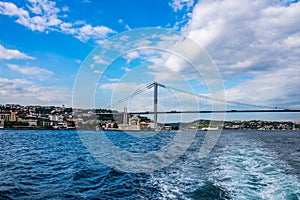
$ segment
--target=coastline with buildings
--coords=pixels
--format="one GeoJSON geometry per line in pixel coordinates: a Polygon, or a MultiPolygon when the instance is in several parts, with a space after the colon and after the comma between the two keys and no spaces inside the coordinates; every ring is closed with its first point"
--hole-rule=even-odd
{"type": "MultiPolygon", "coordinates": [[[[24,106],[16,104],[7,104],[5,105],[0,105],[0,129],[29,129],[66,130],[71,129],[94,130],[105,130],[148,131],[155,130],[154,124],[153,120],[147,117],[138,115],[130,115],[125,107],[123,112],[114,111],[105,109],[78,109],[66,108],[64,105],[60,106],[42,106],[38,105],[24,106]]],[[[176,130],[180,129],[187,130],[193,129],[200,130],[230,129],[267,130],[300,130],[300,122],[284,121],[274,121],[252,120],[248,121],[244,120],[237,120],[213,123],[208,120],[202,119],[187,123],[170,123],[162,124],[158,123],[158,130],[176,130]],[[218,126],[213,126],[213,124],[222,124],[218,126]]]]}
{"type": "Polygon", "coordinates": [[[0,105],[0,128],[19,129],[74,129],[75,127],[74,121],[72,119],[72,108],[66,108],[62,105],[61,107],[53,106],[42,106],[38,105],[30,106],[24,106],[16,104],[7,104],[5,105],[0,105]]]}

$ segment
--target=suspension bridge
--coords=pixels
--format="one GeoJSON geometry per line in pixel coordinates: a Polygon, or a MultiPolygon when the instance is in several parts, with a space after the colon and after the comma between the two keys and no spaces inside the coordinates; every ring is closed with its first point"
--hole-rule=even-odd
{"type": "MultiPolygon", "coordinates": [[[[201,113],[286,113],[290,112],[291,113],[295,113],[300,112],[300,109],[292,109],[284,108],[273,106],[260,105],[228,100],[215,98],[207,95],[197,94],[187,91],[182,90],[174,87],[168,86],[155,82],[144,86],[138,89],[126,97],[122,98],[108,106],[107,105],[107,109],[111,109],[126,102],[135,97],[153,88],[153,111],[140,111],[128,112],[128,114],[133,115],[146,115],[150,114],[153,115],[154,127],[157,127],[158,114],[185,114],[194,113],[192,114],[201,113]],[[229,105],[245,107],[248,109],[243,109],[215,110],[209,109],[211,110],[181,110],[159,111],[158,108],[158,103],[159,99],[158,90],[160,88],[164,88],[184,94],[191,95],[197,98],[213,102],[217,102],[225,104],[227,106],[229,105]]],[[[102,115],[111,114],[113,113],[95,113],[98,115],[102,115]]]]}

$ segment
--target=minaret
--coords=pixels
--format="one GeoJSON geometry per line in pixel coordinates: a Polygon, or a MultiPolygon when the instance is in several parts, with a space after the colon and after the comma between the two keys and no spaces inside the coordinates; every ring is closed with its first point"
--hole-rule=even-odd
{"type": "Polygon", "coordinates": [[[128,118],[127,107],[124,107],[123,118],[123,124],[128,124],[128,118]]]}

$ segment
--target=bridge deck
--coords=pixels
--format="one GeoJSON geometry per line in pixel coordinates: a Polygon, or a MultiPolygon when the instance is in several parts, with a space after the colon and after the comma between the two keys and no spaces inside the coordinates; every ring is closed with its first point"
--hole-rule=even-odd
{"type": "MultiPolygon", "coordinates": [[[[161,111],[155,112],[158,114],[178,114],[183,113],[181,114],[196,113],[273,113],[280,112],[280,113],[284,112],[287,113],[296,112],[300,112],[300,110],[298,109],[285,109],[283,110],[215,110],[217,111],[212,110],[200,111],[202,110],[196,111],[161,111]]],[[[127,114],[154,114],[156,113],[153,111],[146,111],[142,112],[130,112],[127,114]]],[[[120,113],[96,113],[97,115],[118,114],[122,114],[120,113]]]]}

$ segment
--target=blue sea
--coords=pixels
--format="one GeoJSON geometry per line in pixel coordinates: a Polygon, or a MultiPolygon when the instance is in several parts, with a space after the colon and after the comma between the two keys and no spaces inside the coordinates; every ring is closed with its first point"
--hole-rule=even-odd
{"type": "MultiPolygon", "coordinates": [[[[206,131],[198,131],[193,142],[184,154],[168,166],[150,173],[130,173],[121,171],[105,165],[95,158],[91,154],[83,144],[77,131],[23,130],[0,130],[0,199],[239,199],[279,199],[296,200],[300,198],[300,131],[266,131],[244,130],[223,130],[217,144],[205,158],[199,158],[199,147],[205,136],[206,131]]],[[[105,133],[116,146],[127,151],[144,153],[157,150],[172,140],[177,132],[169,132],[153,133],[154,137],[137,138],[120,131],[109,131],[105,133]]],[[[99,134],[96,132],[88,131],[84,134],[99,134]]]]}

